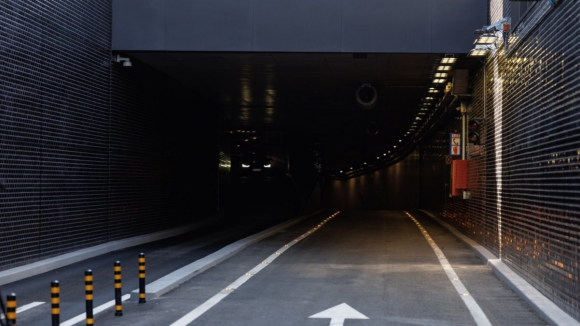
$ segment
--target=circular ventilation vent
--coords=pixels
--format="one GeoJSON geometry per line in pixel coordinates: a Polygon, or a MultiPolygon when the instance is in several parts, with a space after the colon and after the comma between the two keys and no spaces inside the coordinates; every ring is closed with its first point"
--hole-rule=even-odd
{"type": "Polygon", "coordinates": [[[376,102],[377,100],[377,92],[375,88],[370,84],[368,83],[364,83],[366,84],[363,84],[357,89],[356,94],[356,98],[358,103],[364,108],[372,108],[376,102]]]}

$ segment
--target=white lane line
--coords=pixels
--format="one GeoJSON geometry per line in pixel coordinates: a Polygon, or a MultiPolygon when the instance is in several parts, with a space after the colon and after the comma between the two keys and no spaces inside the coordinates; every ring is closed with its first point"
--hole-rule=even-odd
{"type": "MultiPolygon", "coordinates": [[[[86,313],[83,313],[62,323],[60,323],[60,326],[71,326],[86,320],[86,313]]],[[[112,300],[108,302],[97,307],[93,309],[93,315],[95,315],[115,305],[115,300],[112,300]]],[[[122,301],[125,301],[129,299],[131,295],[127,294],[122,296],[122,301]]]]}
{"type": "Polygon", "coordinates": [[[413,220],[420,230],[432,248],[439,260],[439,261],[451,282],[460,296],[463,300],[475,321],[478,326],[490,326],[492,325],[487,317],[475,300],[470,294],[453,269],[443,253],[428,233],[416,219],[412,215],[407,212],[404,213],[413,220]]]}
{"type": "Polygon", "coordinates": [[[242,286],[247,281],[271,263],[283,253],[291,247],[316,231],[329,221],[331,219],[341,212],[336,212],[317,225],[317,226],[310,230],[281,248],[267,258],[261,263],[229,285],[224,289],[202,304],[194,309],[178,320],[169,326],[186,326],[195,320],[217,304],[235,290],[242,286]]]}
{"type": "MultiPolygon", "coordinates": [[[[46,302],[32,302],[32,303],[19,307],[17,307],[16,313],[18,314],[30,309],[34,308],[41,305],[45,303],[46,302]]],[[[4,314],[0,314],[0,319],[4,319],[5,318],[4,314]]]]}

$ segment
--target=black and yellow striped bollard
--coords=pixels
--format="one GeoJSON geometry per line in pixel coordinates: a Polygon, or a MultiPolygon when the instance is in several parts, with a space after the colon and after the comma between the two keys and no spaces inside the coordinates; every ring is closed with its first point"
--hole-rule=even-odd
{"type": "Polygon", "coordinates": [[[16,318],[16,308],[17,306],[16,295],[17,294],[13,293],[9,295],[7,295],[6,308],[6,317],[7,325],[10,326],[15,326],[17,325],[16,318]]]}
{"type": "Polygon", "coordinates": [[[116,261],[114,264],[114,275],[115,297],[115,316],[121,316],[123,315],[122,308],[122,282],[121,265],[120,261],[116,261]]]}
{"type": "Polygon", "coordinates": [[[86,310],[86,325],[91,326],[94,324],[93,307],[93,275],[92,270],[86,270],[85,273],[85,288],[86,310]]]}
{"type": "Polygon", "coordinates": [[[140,252],[139,257],[139,303],[144,303],[146,302],[145,281],[145,254],[140,252]]]}
{"type": "Polygon", "coordinates": [[[60,324],[60,288],[59,283],[56,279],[55,281],[51,282],[51,308],[52,322],[52,326],[59,326],[60,324]]]}

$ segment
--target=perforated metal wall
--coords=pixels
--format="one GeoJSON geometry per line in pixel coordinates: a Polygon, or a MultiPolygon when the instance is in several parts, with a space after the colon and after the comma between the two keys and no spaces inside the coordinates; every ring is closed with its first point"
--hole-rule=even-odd
{"type": "Polygon", "coordinates": [[[215,210],[215,181],[209,175],[217,175],[217,164],[211,155],[216,153],[217,136],[213,136],[217,118],[208,107],[194,119],[187,119],[189,112],[203,105],[184,87],[135,61],[132,68],[124,68],[111,62],[111,1],[26,1],[4,0],[0,6],[0,177],[6,181],[8,192],[0,194],[0,270],[111,240],[141,234],[191,222],[215,210]]]}
{"type": "Polygon", "coordinates": [[[0,196],[0,240],[1,252],[0,267],[6,267],[107,240],[106,225],[99,221],[107,218],[109,93],[109,70],[111,21],[109,1],[86,2],[64,1],[17,1],[5,0],[0,7],[0,114],[0,175],[8,184],[9,192],[0,196]]]}
{"type": "MultiPolygon", "coordinates": [[[[469,172],[468,183],[471,199],[467,200],[457,197],[450,197],[451,171],[451,166],[445,163],[445,158],[449,153],[449,133],[454,132],[461,132],[461,117],[459,111],[446,127],[429,139],[420,147],[422,163],[421,207],[433,209],[440,211],[442,216],[451,221],[455,227],[473,239],[487,246],[494,254],[499,254],[498,221],[497,173],[496,168],[496,145],[493,140],[493,136],[495,129],[494,117],[492,108],[493,100],[490,96],[493,89],[492,77],[486,75],[482,69],[475,84],[475,91],[469,105],[469,112],[468,119],[477,119],[484,126],[482,134],[482,144],[478,146],[474,145],[468,145],[469,172]],[[485,97],[483,89],[488,89],[485,97]],[[484,100],[488,105],[484,107],[484,100]]],[[[460,159],[460,156],[454,156],[453,159],[460,159]]]]}
{"type": "MultiPolygon", "coordinates": [[[[109,198],[110,202],[109,239],[117,239],[159,230],[192,222],[215,210],[216,194],[214,189],[217,182],[217,135],[215,128],[217,115],[204,115],[194,111],[201,106],[191,92],[176,81],[167,78],[134,59],[132,69],[116,65],[112,68],[110,137],[110,183],[109,198]]],[[[205,107],[204,111],[210,111],[212,107],[205,107]]]]}
{"type": "MultiPolygon", "coordinates": [[[[498,50],[493,57],[489,57],[484,69],[478,75],[469,117],[484,118],[483,146],[470,145],[470,183],[471,199],[447,198],[440,207],[440,213],[462,231],[497,254],[509,265],[555,303],[576,318],[580,319],[579,301],[580,219],[580,108],[580,74],[578,68],[580,61],[578,18],[580,14],[580,3],[567,1],[551,8],[547,1],[535,4],[515,29],[511,47],[506,55],[503,49],[498,50]]],[[[491,1],[491,20],[510,15],[509,1],[491,1]]],[[[439,159],[433,144],[445,138],[445,133],[424,146],[424,161],[439,159]]],[[[450,128],[459,128],[456,121],[450,128]]]]}
{"type": "Polygon", "coordinates": [[[580,135],[579,131],[580,111],[580,75],[578,68],[580,61],[578,18],[580,14],[580,2],[564,2],[554,8],[534,31],[506,58],[500,58],[499,66],[503,75],[503,134],[504,160],[502,211],[502,258],[526,277],[547,296],[580,319],[579,277],[580,243],[580,135]]]}

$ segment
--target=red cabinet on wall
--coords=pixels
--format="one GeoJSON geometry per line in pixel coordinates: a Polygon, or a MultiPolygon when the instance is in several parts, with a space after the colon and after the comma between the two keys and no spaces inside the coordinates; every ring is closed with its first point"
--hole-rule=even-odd
{"type": "Polygon", "coordinates": [[[451,177],[452,181],[451,194],[453,196],[462,196],[462,191],[468,188],[468,160],[452,160],[452,170],[451,177]]]}

